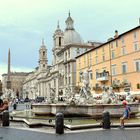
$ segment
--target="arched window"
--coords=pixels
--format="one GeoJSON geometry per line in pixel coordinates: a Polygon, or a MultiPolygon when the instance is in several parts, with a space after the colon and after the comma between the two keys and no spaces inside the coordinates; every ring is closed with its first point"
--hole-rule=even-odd
{"type": "Polygon", "coordinates": [[[45,56],[45,51],[43,51],[43,56],[45,56]]]}
{"type": "Polygon", "coordinates": [[[61,37],[59,37],[59,46],[61,46],[61,37]]]}

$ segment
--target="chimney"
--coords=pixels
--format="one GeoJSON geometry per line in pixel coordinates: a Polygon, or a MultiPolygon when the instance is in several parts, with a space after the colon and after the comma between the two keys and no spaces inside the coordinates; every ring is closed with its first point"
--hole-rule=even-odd
{"type": "Polygon", "coordinates": [[[115,32],[114,38],[117,38],[118,36],[118,31],[116,29],[115,32]]]}

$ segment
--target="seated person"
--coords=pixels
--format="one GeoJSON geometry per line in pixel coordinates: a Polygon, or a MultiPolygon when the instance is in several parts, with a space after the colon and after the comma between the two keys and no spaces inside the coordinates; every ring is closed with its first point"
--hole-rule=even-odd
{"type": "Polygon", "coordinates": [[[3,104],[0,108],[0,113],[4,111],[4,110],[8,110],[8,100],[4,100],[3,103],[3,104]]]}

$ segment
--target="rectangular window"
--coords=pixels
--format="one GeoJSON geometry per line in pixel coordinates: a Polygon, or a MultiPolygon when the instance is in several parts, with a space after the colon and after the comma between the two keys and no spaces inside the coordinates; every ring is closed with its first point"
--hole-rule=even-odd
{"type": "Polygon", "coordinates": [[[126,53],[125,47],[122,47],[121,50],[121,55],[125,55],[126,53]]]}
{"type": "Polygon", "coordinates": [[[100,70],[96,69],[96,80],[98,77],[98,71],[100,70]]]}
{"type": "Polygon", "coordinates": [[[102,49],[102,53],[104,53],[104,46],[102,49]]]}
{"type": "Polygon", "coordinates": [[[65,61],[67,61],[67,51],[65,54],[65,61]]]}
{"type": "Polygon", "coordinates": [[[70,58],[70,49],[68,49],[68,58],[70,58]]]}
{"type": "Polygon", "coordinates": [[[135,42],[137,39],[137,32],[135,30],[133,35],[135,42]]]}
{"type": "Polygon", "coordinates": [[[68,73],[70,73],[70,63],[68,66],[68,73]]]}
{"type": "Polygon", "coordinates": [[[112,54],[112,59],[116,58],[115,57],[115,51],[113,49],[112,54]]]}
{"type": "Polygon", "coordinates": [[[98,61],[98,56],[96,56],[95,58],[95,62],[97,65],[98,61]]]}
{"type": "Polygon", "coordinates": [[[98,55],[98,52],[96,48],[96,55],[98,55]]]}
{"type": "Polygon", "coordinates": [[[112,76],[115,76],[117,74],[116,69],[116,65],[112,65],[112,76]]]}
{"type": "Polygon", "coordinates": [[[79,73],[79,80],[81,83],[82,79],[82,74],[84,73],[80,72],[79,73]]]}
{"type": "Polygon", "coordinates": [[[65,77],[65,82],[67,85],[67,77],[65,77]]]}
{"type": "Polygon", "coordinates": [[[116,40],[116,49],[118,46],[118,40],[116,40]]]}
{"type": "Polygon", "coordinates": [[[92,53],[89,53],[89,66],[93,65],[92,64],[92,53]]]}
{"type": "Polygon", "coordinates": [[[81,69],[81,61],[79,57],[79,69],[81,69]]]}
{"type": "Polygon", "coordinates": [[[104,63],[105,59],[105,55],[102,56],[102,60],[104,63]]]}
{"type": "Polygon", "coordinates": [[[93,78],[92,71],[89,71],[89,80],[92,80],[93,78]]]}
{"type": "Polygon", "coordinates": [[[84,65],[86,68],[86,53],[84,56],[84,65]]]}
{"type": "Polygon", "coordinates": [[[122,46],[124,46],[124,37],[122,35],[121,40],[122,46]]]}
{"type": "Polygon", "coordinates": [[[111,47],[113,50],[113,42],[111,42],[111,47]]]}
{"type": "Polygon", "coordinates": [[[125,74],[127,71],[127,63],[124,63],[123,61],[122,66],[122,74],[125,74]]]}
{"type": "Polygon", "coordinates": [[[69,76],[69,84],[71,84],[71,78],[69,76]]]}
{"type": "Polygon", "coordinates": [[[67,66],[65,66],[65,72],[67,75],[67,66]]]}
{"type": "Polygon", "coordinates": [[[138,49],[138,44],[136,43],[132,44],[134,45],[133,48],[134,46],[134,51],[137,51],[138,49]]]}
{"type": "Polygon", "coordinates": [[[140,71],[140,60],[135,60],[134,65],[135,63],[135,71],[140,71]]]}

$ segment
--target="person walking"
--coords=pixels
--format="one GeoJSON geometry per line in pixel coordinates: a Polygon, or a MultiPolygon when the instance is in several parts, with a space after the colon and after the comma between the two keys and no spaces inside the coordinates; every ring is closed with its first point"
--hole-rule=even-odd
{"type": "Polygon", "coordinates": [[[130,118],[130,115],[131,111],[130,106],[128,106],[126,101],[124,99],[122,103],[124,109],[123,114],[123,115],[120,119],[120,127],[119,128],[123,129],[124,127],[125,120],[130,118]]]}

